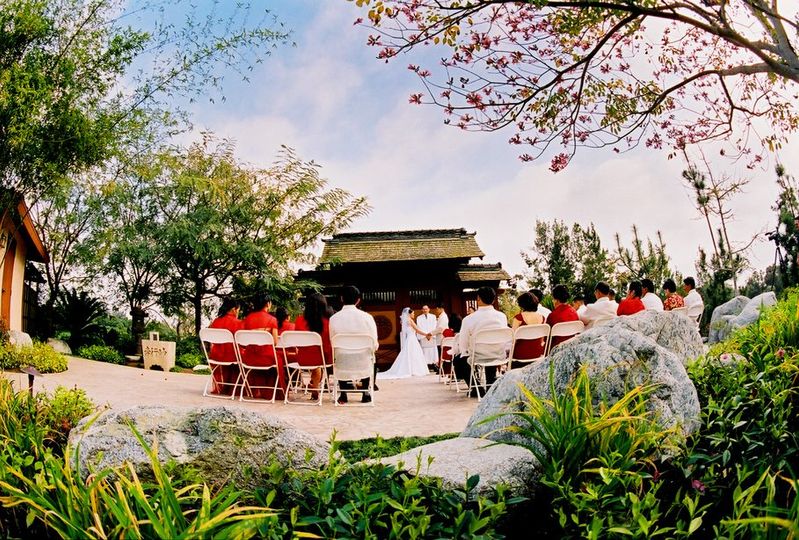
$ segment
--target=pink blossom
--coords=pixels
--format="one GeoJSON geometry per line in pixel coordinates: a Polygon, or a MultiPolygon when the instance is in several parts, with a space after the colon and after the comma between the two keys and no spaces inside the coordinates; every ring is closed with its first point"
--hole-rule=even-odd
{"type": "Polygon", "coordinates": [[[414,104],[421,104],[422,102],[422,94],[420,93],[413,93],[409,98],[409,103],[414,104]]]}

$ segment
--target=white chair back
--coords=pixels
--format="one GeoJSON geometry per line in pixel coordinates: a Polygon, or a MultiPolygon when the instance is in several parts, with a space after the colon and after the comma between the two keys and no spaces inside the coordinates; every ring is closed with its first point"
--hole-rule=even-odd
{"type": "Polygon", "coordinates": [[[241,346],[247,346],[251,345],[262,346],[274,346],[274,339],[270,331],[259,330],[241,330],[235,333],[235,341],[241,346]]]}
{"type": "Polygon", "coordinates": [[[353,381],[373,377],[375,360],[374,349],[374,343],[371,336],[364,334],[339,334],[330,338],[333,350],[333,372],[337,381],[353,381]]]}
{"type": "Polygon", "coordinates": [[[529,363],[544,358],[551,329],[547,323],[541,324],[519,326],[513,333],[513,343],[511,348],[510,357],[511,362],[515,361],[529,363]],[[515,353],[518,342],[530,340],[543,339],[542,355],[535,358],[516,358],[515,353]]]}
{"type": "Polygon", "coordinates": [[[507,362],[507,350],[513,342],[513,331],[510,327],[479,330],[472,338],[470,360],[470,364],[496,365],[500,365],[507,362]]]}
{"type": "Polygon", "coordinates": [[[547,355],[552,350],[554,338],[559,337],[572,337],[583,332],[585,328],[583,321],[568,321],[559,323],[552,326],[548,346],[547,355]]]}
{"type": "Polygon", "coordinates": [[[447,351],[451,351],[451,350],[455,343],[455,337],[444,337],[441,342],[441,356],[443,360],[445,350],[450,357],[447,361],[451,360],[451,354],[447,351]]]}
{"type": "Polygon", "coordinates": [[[229,361],[223,361],[216,359],[210,358],[206,343],[214,345],[231,344],[238,358],[238,350],[235,346],[235,339],[233,334],[227,329],[208,328],[204,328],[200,330],[200,336],[201,345],[205,358],[209,365],[212,363],[231,364],[235,364],[239,360],[229,361]]]}
{"type": "Polygon", "coordinates": [[[280,336],[279,340],[282,347],[300,347],[323,346],[322,337],[318,333],[309,331],[286,331],[280,336]]]}

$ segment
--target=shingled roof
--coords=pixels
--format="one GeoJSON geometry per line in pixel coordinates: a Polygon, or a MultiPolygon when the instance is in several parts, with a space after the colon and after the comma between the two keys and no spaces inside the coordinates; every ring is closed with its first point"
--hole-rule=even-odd
{"type": "Polygon", "coordinates": [[[487,264],[483,265],[465,265],[459,268],[457,273],[458,279],[462,282],[473,282],[492,281],[496,280],[500,281],[510,279],[510,275],[502,268],[501,264],[487,264]]]}
{"type": "Polygon", "coordinates": [[[319,262],[323,264],[328,263],[355,263],[444,259],[467,259],[485,256],[475,240],[475,233],[467,233],[464,228],[448,229],[347,233],[339,234],[324,240],[325,246],[319,262]]]}

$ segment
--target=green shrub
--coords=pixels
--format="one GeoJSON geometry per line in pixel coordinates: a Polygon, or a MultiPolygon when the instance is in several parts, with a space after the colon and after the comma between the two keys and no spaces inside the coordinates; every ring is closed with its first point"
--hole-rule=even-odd
{"type": "Polygon", "coordinates": [[[112,347],[103,345],[90,345],[79,348],[77,352],[77,356],[88,359],[115,364],[123,364],[125,361],[124,356],[118,351],[112,347]]]}
{"type": "Polygon", "coordinates": [[[176,358],[176,365],[182,368],[188,369],[192,369],[196,366],[201,364],[205,364],[205,359],[202,354],[194,353],[184,353],[176,358]]]}
{"type": "Polygon", "coordinates": [[[33,367],[42,373],[58,373],[68,370],[68,361],[67,357],[58,353],[49,346],[39,342],[35,342],[32,346],[17,347],[9,344],[4,345],[0,345],[0,368],[5,369],[16,369],[27,366],[33,367]]]}
{"type": "Polygon", "coordinates": [[[188,335],[180,338],[176,343],[176,355],[179,357],[185,354],[193,353],[194,354],[203,355],[198,336],[192,335],[188,335]]]}
{"type": "Polygon", "coordinates": [[[428,437],[396,437],[385,439],[379,436],[372,438],[338,442],[338,448],[344,458],[353,463],[366,459],[392,456],[420,446],[457,437],[459,433],[449,433],[451,434],[436,435],[428,437]]]}

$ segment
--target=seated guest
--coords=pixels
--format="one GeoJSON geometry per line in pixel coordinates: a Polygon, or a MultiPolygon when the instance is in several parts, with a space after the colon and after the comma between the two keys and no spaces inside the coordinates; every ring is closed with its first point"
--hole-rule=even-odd
{"type": "Polygon", "coordinates": [[[275,316],[277,323],[278,336],[280,335],[285,331],[290,331],[295,330],[295,324],[290,321],[287,309],[281,306],[275,310],[275,316]]]}
{"type": "Polygon", "coordinates": [[[597,301],[586,306],[583,314],[578,314],[581,320],[586,326],[586,328],[591,328],[596,321],[616,317],[616,312],[618,307],[615,302],[611,302],[608,296],[611,289],[607,283],[600,281],[595,286],[594,294],[597,301]]]}
{"type": "MultiPolygon", "coordinates": [[[[209,355],[210,359],[226,362],[232,362],[231,366],[218,366],[213,373],[214,384],[213,393],[224,394],[231,394],[234,390],[234,385],[239,374],[239,369],[233,343],[228,344],[211,344],[209,355]]],[[[217,318],[212,321],[209,327],[228,330],[233,334],[243,327],[242,321],[238,319],[240,308],[239,302],[231,298],[224,298],[220,307],[217,318]]]]}
{"type": "MultiPolygon", "coordinates": [[[[443,337],[456,337],[460,331],[462,326],[462,319],[458,314],[454,313],[449,317],[449,324],[447,329],[443,333],[443,337]]],[[[457,338],[453,344],[453,346],[450,351],[450,355],[454,357],[458,354],[457,343],[457,338]]]]}
{"type": "MultiPolygon", "coordinates": [[[[358,288],[354,286],[347,286],[342,288],[340,296],[342,309],[330,317],[329,329],[331,340],[338,334],[366,334],[372,338],[374,352],[379,346],[376,323],[372,315],[357,308],[361,301],[361,294],[358,288]]],[[[348,401],[346,390],[354,389],[351,381],[341,381],[338,386],[344,391],[338,398],[338,403],[342,404],[348,401]]],[[[371,395],[363,392],[362,399],[363,403],[371,402],[371,395]]],[[[362,386],[367,386],[369,382],[368,378],[360,380],[362,386]]],[[[374,379],[376,380],[377,367],[375,362],[374,373],[374,379]]]]}
{"type": "Polygon", "coordinates": [[[616,292],[615,290],[611,288],[608,294],[608,299],[617,307],[618,307],[618,303],[616,300],[616,292]]]}
{"type": "MultiPolygon", "coordinates": [[[[297,317],[294,330],[315,332],[321,336],[325,363],[331,366],[333,356],[329,328],[329,321],[334,312],[328,305],[325,296],[319,293],[313,293],[306,296],[303,314],[297,317]]],[[[311,400],[317,400],[322,375],[321,368],[311,371],[310,387],[312,391],[311,400]]],[[[300,350],[298,360],[301,365],[318,365],[322,363],[319,358],[307,357],[307,351],[300,350]]]]}
{"type": "Polygon", "coordinates": [[[702,298],[696,290],[696,285],[693,277],[688,277],[683,280],[683,287],[686,294],[684,298],[684,305],[687,309],[687,315],[693,317],[698,317],[704,310],[704,303],[702,298]]]}
{"type": "Polygon", "coordinates": [[[571,305],[577,313],[579,317],[584,312],[586,307],[585,304],[585,298],[582,296],[577,296],[573,298],[571,305]]]}
{"type": "Polygon", "coordinates": [[[651,279],[646,278],[641,280],[642,290],[642,295],[641,300],[644,305],[646,310],[657,311],[663,311],[664,309],[663,302],[654,292],[655,287],[651,279]]]}
{"type": "Polygon", "coordinates": [[[540,314],[546,319],[552,311],[542,304],[541,303],[544,299],[544,295],[543,291],[539,289],[534,288],[528,291],[537,298],[539,303],[537,311],[540,314]]]}
{"type": "MultiPolygon", "coordinates": [[[[270,332],[276,345],[278,337],[277,319],[269,313],[272,305],[269,295],[264,293],[256,296],[253,300],[253,311],[244,318],[243,327],[247,330],[258,330],[270,332]]],[[[249,365],[266,366],[277,364],[279,387],[285,390],[285,381],[282,357],[275,358],[272,353],[272,348],[265,346],[248,346],[242,353],[242,360],[249,365]]],[[[250,373],[249,384],[256,386],[262,386],[275,385],[274,372],[255,371],[250,373]]],[[[266,388],[253,389],[253,398],[272,399],[271,391],[266,388]]]]}
{"type": "MultiPolygon", "coordinates": [[[[555,307],[547,318],[546,322],[551,326],[561,322],[578,321],[579,317],[576,311],[568,302],[569,298],[569,293],[568,289],[565,285],[559,284],[552,289],[552,296],[555,307]]],[[[574,336],[558,336],[552,339],[551,349],[574,336]]]]}
{"type": "MultiPolygon", "coordinates": [[[[478,331],[493,328],[508,328],[507,319],[504,314],[492,307],[497,294],[491,287],[479,287],[477,294],[477,310],[463,319],[457,341],[460,354],[453,359],[453,366],[457,377],[468,382],[471,376],[472,367],[469,363],[469,357],[474,353],[471,349],[471,340],[478,331]]],[[[492,385],[496,378],[496,367],[485,367],[485,374],[486,385],[492,385]]],[[[474,388],[472,396],[477,397],[477,390],[474,388]]],[[[505,354],[504,348],[499,354],[505,354]]]]}
{"type": "MultiPolygon", "coordinates": [[[[515,330],[521,326],[543,324],[545,319],[537,310],[539,306],[537,297],[528,291],[519,295],[517,302],[521,309],[520,313],[515,316],[512,322],[512,328],[515,330]]],[[[544,355],[545,339],[544,337],[535,339],[516,340],[514,351],[514,358],[521,359],[531,359],[538,358],[544,355]]],[[[511,367],[514,368],[523,366],[523,363],[514,362],[511,367]]]]}
{"type": "Polygon", "coordinates": [[[617,315],[622,316],[635,314],[645,310],[644,304],[641,300],[642,290],[641,282],[637,281],[632,281],[628,287],[628,293],[625,299],[622,300],[617,310],[617,315]]]}
{"type": "Polygon", "coordinates": [[[662,288],[665,293],[665,299],[663,306],[665,311],[670,311],[674,309],[684,307],[684,303],[683,299],[676,291],[676,284],[674,280],[669,278],[664,281],[662,288]]]}

